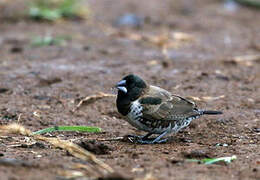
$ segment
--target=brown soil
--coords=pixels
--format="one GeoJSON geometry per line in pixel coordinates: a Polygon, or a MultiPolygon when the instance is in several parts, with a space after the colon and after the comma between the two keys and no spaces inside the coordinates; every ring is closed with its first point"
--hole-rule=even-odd
{"type": "MultiPolygon", "coordinates": [[[[15,21],[1,19],[0,30],[0,124],[9,124],[17,121],[32,131],[56,125],[85,125],[102,127],[103,133],[98,134],[84,133],[53,133],[54,136],[59,136],[63,139],[81,139],[81,145],[96,153],[97,157],[105,162],[125,177],[143,177],[149,173],[160,179],[260,179],[260,94],[259,90],[260,80],[260,67],[259,60],[238,62],[231,57],[247,55],[260,55],[260,31],[259,11],[240,6],[234,13],[225,9],[222,1],[161,1],[154,0],[146,1],[133,0],[117,1],[105,0],[107,1],[90,1],[89,6],[92,12],[91,21],[68,21],[57,23],[36,22],[22,19],[15,21]],[[144,134],[128,124],[117,112],[114,98],[105,98],[83,106],[74,112],[72,112],[80,99],[98,92],[112,93],[111,87],[127,73],[136,73],[152,84],[156,85],[183,96],[203,97],[208,96],[214,97],[223,96],[218,99],[199,101],[198,105],[202,108],[221,110],[224,115],[203,117],[192,122],[190,126],[172,137],[168,144],[140,145],[122,141],[99,141],[129,134],[144,134]],[[167,59],[161,47],[144,40],[136,41],[122,34],[130,33],[155,36],[176,31],[190,34],[194,40],[180,43],[179,47],[168,48],[167,59]],[[139,29],[127,28],[120,28],[120,33],[111,34],[108,27],[113,27],[119,31],[114,25],[115,19],[127,12],[132,12],[145,19],[144,23],[139,29]],[[55,35],[71,35],[66,46],[56,46],[32,47],[29,40],[36,35],[44,35],[49,33],[55,35]],[[229,164],[218,164],[208,165],[186,162],[186,158],[222,157],[236,155],[238,159],[229,164]]],[[[56,169],[69,169],[70,164],[80,160],[59,149],[55,149],[44,143],[31,146],[10,146],[22,142],[26,142],[26,138],[20,135],[0,136],[0,155],[2,159],[12,158],[18,160],[13,163],[0,162],[0,180],[13,179],[62,179],[57,173],[56,169]]]]}

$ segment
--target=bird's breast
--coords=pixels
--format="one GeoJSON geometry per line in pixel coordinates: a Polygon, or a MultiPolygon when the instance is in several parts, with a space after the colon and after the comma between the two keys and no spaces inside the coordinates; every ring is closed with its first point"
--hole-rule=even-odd
{"type": "Polygon", "coordinates": [[[140,130],[147,131],[147,132],[162,133],[169,125],[169,122],[167,126],[167,127],[162,127],[161,125],[157,126],[161,121],[152,121],[149,119],[144,119],[143,116],[143,108],[141,104],[140,104],[138,100],[135,101],[131,103],[129,114],[128,112],[127,117],[127,121],[133,126],[140,130]]]}
{"type": "Polygon", "coordinates": [[[130,109],[127,115],[126,114],[127,120],[130,124],[138,129],[146,131],[148,131],[148,130],[142,122],[141,124],[142,118],[143,112],[142,114],[143,108],[142,106],[138,101],[137,99],[136,101],[132,102],[130,106],[130,109]]]}

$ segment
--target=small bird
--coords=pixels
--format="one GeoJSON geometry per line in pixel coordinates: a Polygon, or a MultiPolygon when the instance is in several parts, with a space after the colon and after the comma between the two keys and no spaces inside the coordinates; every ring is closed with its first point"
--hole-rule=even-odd
{"type": "Polygon", "coordinates": [[[180,96],[171,94],[171,93],[159,87],[149,85],[142,79],[136,75],[132,74],[126,76],[114,86],[118,89],[118,92],[116,102],[117,108],[120,114],[126,116],[126,120],[133,126],[142,131],[149,132],[144,136],[137,136],[131,135],[130,137],[135,139],[136,143],[146,144],[150,144],[166,142],[168,139],[162,139],[163,136],[170,133],[176,133],[183,128],[189,125],[192,120],[198,118],[203,115],[212,115],[223,114],[219,111],[203,110],[198,109],[195,103],[180,96]],[[147,138],[153,134],[159,134],[159,136],[153,139],[147,138]]]}

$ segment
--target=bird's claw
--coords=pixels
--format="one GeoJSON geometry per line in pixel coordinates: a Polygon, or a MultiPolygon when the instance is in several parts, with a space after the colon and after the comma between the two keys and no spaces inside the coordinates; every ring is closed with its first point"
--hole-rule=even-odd
{"type": "Polygon", "coordinates": [[[142,137],[144,136],[133,135],[127,135],[127,138],[138,139],[144,138],[142,137]]]}
{"type": "Polygon", "coordinates": [[[127,135],[126,137],[129,141],[133,143],[138,141],[139,140],[143,138],[143,136],[131,135],[127,135]]]}

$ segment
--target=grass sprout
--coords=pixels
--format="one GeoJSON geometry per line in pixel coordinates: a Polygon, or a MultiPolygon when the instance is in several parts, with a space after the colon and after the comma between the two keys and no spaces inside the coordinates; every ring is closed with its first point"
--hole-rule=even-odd
{"type": "Polygon", "coordinates": [[[60,36],[54,37],[50,35],[45,35],[47,36],[37,36],[33,38],[32,37],[31,45],[34,46],[43,46],[58,45],[60,46],[61,45],[65,46],[66,44],[66,40],[67,40],[70,38],[65,36],[60,36]]]}
{"type": "Polygon", "coordinates": [[[39,20],[55,21],[62,18],[78,18],[83,19],[89,16],[89,11],[87,7],[86,6],[82,6],[81,1],[82,0],[34,0],[29,6],[29,15],[32,19],[39,20]]]}
{"type": "Polygon", "coordinates": [[[43,134],[44,133],[48,133],[56,131],[70,131],[87,132],[100,132],[102,131],[101,128],[97,127],[83,126],[56,126],[48,128],[33,132],[32,134],[35,135],[43,134]]]}
{"type": "Polygon", "coordinates": [[[260,8],[260,1],[258,0],[234,0],[237,2],[243,5],[255,8],[260,8]]]}
{"type": "Polygon", "coordinates": [[[206,158],[201,160],[193,159],[189,159],[186,161],[193,162],[197,162],[205,164],[213,164],[219,162],[231,163],[232,161],[237,159],[238,158],[234,155],[229,157],[212,158],[206,158]]]}

